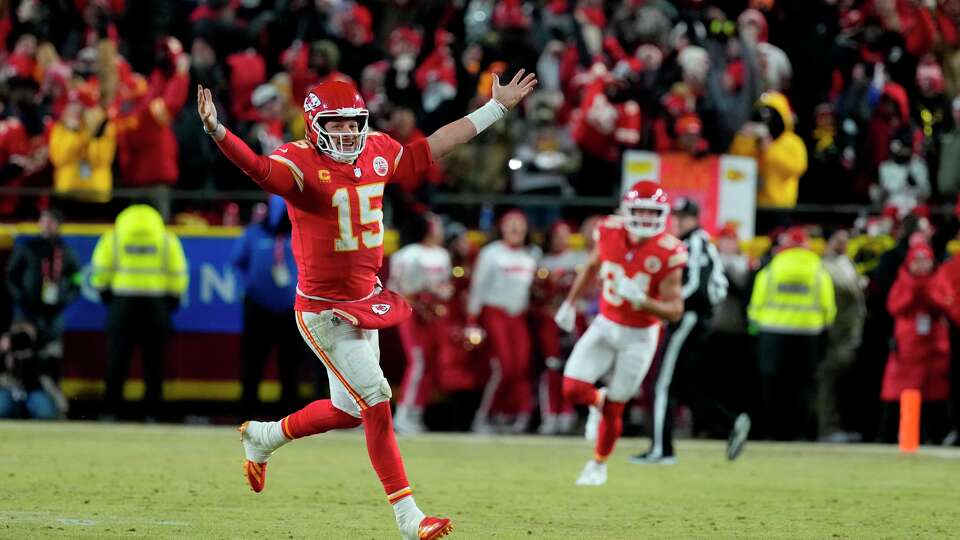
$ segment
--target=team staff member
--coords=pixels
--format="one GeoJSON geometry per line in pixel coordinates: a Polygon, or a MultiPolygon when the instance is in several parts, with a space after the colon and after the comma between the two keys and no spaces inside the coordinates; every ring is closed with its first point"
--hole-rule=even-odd
{"type": "Polygon", "coordinates": [[[299,337],[294,318],[294,303],[297,271],[291,248],[291,226],[283,198],[271,195],[268,202],[268,213],[265,221],[249,225],[236,245],[231,263],[243,277],[245,285],[242,344],[243,349],[242,404],[246,416],[262,412],[259,401],[259,390],[270,351],[276,346],[278,372],[281,385],[281,405],[285,411],[299,405],[299,368],[305,362],[312,361],[312,354],[299,337]]]}
{"type": "Polygon", "coordinates": [[[412,242],[391,255],[389,287],[404,295],[413,308],[413,316],[400,324],[398,330],[406,359],[406,366],[394,421],[395,432],[415,434],[425,431],[423,412],[433,391],[438,385],[441,366],[448,362],[451,344],[448,327],[448,304],[454,292],[450,254],[443,247],[444,228],[441,219],[435,214],[412,214],[406,226],[406,235],[412,242]]]}
{"type": "Polygon", "coordinates": [[[690,406],[701,422],[707,412],[717,412],[736,426],[729,440],[728,458],[733,459],[738,455],[750,427],[749,418],[744,414],[734,422],[734,416],[708,397],[698,363],[703,361],[705,340],[708,334],[715,307],[726,298],[728,285],[722,262],[710,236],[700,225],[699,208],[695,201],[688,199],[679,199],[672,210],[678,237],[682,240],[690,256],[682,276],[682,295],[684,299],[684,315],[679,322],[670,324],[666,332],[662,357],[654,389],[653,433],[650,450],[631,459],[635,463],[674,463],[673,428],[676,405],[680,401],[690,406]]]}
{"type": "Polygon", "coordinates": [[[806,232],[801,227],[792,227],[786,231],[781,239],[782,250],[773,257],[770,263],[757,274],[748,311],[750,321],[758,330],[757,348],[761,381],[762,429],[764,436],[782,440],[813,436],[815,429],[810,413],[812,409],[816,363],[819,357],[821,335],[833,322],[836,315],[835,293],[833,283],[819,256],[809,249],[806,232]]]}
{"type": "Polygon", "coordinates": [[[106,405],[108,414],[118,415],[123,396],[123,388],[134,347],[138,345],[143,361],[145,392],[143,400],[145,416],[156,416],[162,396],[166,344],[172,328],[171,313],[179,307],[179,302],[188,285],[187,262],[179,239],[167,229],[159,213],[152,206],[137,204],[124,209],[117,217],[115,227],[101,236],[93,252],[91,283],[100,293],[101,300],[107,305],[108,363],[106,378],[106,405]]]}
{"type": "Polygon", "coordinates": [[[527,220],[522,212],[512,209],[501,218],[500,230],[502,239],[493,242],[482,249],[478,256],[468,302],[468,315],[472,323],[479,322],[488,337],[488,350],[491,356],[491,373],[473,423],[473,432],[491,433],[490,414],[512,419],[511,431],[522,432],[526,430],[532,408],[530,372],[531,343],[526,316],[537,262],[524,246],[527,232],[527,220]]]}

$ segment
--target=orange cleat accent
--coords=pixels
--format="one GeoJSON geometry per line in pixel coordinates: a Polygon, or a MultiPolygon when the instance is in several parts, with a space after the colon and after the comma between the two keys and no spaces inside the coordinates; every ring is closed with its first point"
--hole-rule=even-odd
{"type": "Polygon", "coordinates": [[[423,518],[419,524],[418,535],[420,540],[432,540],[447,536],[453,531],[453,526],[449,518],[428,517],[423,518]]]}
{"type": "MultiPolygon", "coordinates": [[[[259,493],[265,488],[265,479],[267,463],[258,463],[248,460],[244,460],[244,475],[252,491],[259,493]]],[[[241,440],[241,444],[243,441],[243,434],[249,423],[245,422],[236,429],[240,432],[241,440]]]]}
{"type": "Polygon", "coordinates": [[[244,471],[246,479],[252,491],[259,493],[264,489],[265,483],[265,478],[267,463],[256,463],[245,459],[244,466],[244,471]]]}

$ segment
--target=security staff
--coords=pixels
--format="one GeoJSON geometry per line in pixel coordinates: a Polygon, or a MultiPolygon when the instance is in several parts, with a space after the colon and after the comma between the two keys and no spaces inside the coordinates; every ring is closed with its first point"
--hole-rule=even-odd
{"type": "MultiPolygon", "coordinates": [[[[734,424],[734,416],[708,396],[699,364],[703,361],[704,346],[715,307],[726,298],[728,284],[719,255],[708,234],[700,225],[700,209],[696,202],[690,199],[680,198],[675,204],[672,211],[677,236],[685,243],[689,256],[683,275],[684,317],[667,328],[654,390],[653,425],[650,450],[632,457],[631,462],[639,464],[670,464],[676,461],[673,445],[674,416],[678,402],[686,403],[693,410],[695,420],[702,421],[709,414],[719,414],[734,424]]],[[[739,423],[742,436],[738,438],[736,452],[727,455],[732,459],[738,454],[749,430],[749,417],[739,423]]]]}
{"type": "Polygon", "coordinates": [[[106,405],[109,416],[117,415],[123,398],[123,389],[134,346],[139,346],[142,361],[145,392],[143,400],[145,417],[156,417],[161,400],[166,344],[172,328],[171,313],[179,307],[179,302],[188,285],[187,262],[179,239],[167,230],[159,212],[150,206],[136,203],[118,214],[114,228],[101,236],[93,252],[91,283],[100,293],[101,299],[108,307],[106,330],[108,334],[108,366],[106,376],[106,405]]]}
{"type": "Polygon", "coordinates": [[[816,364],[820,355],[821,335],[833,322],[837,312],[833,282],[820,257],[808,248],[806,232],[802,228],[794,227],[787,230],[780,239],[781,249],[757,275],[748,311],[751,324],[758,332],[757,346],[761,384],[762,430],[765,436],[781,440],[793,440],[799,437],[810,438],[816,433],[812,413],[816,364]]]}

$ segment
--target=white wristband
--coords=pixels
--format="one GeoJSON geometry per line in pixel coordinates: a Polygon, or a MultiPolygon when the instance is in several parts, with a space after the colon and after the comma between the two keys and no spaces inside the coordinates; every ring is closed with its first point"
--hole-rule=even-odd
{"type": "Polygon", "coordinates": [[[507,110],[503,105],[494,99],[490,99],[489,101],[465,117],[475,126],[477,134],[479,134],[497,121],[504,117],[507,110]]]}

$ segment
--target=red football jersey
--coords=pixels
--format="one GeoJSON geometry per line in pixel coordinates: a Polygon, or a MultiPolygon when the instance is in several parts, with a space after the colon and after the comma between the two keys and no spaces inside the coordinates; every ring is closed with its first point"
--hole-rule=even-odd
{"type": "Polygon", "coordinates": [[[650,298],[658,299],[660,282],[674,270],[683,268],[687,260],[687,251],[681,240],[671,235],[663,233],[633,244],[621,222],[615,215],[602,220],[596,229],[597,245],[602,263],[600,273],[602,284],[600,314],[611,321],[630,327],[646,327],[660,323],[660,318],[634,306],[616,293],[616,282],[621,279],[631,279],[639,283],[650,298]]]}
{"type": "Polygon", "coordinates": [[[387,135],[377,132],[369,132],[364,150],[354,163],[341,163],[316,150],[305,140],[285,143],[268,157],[288,167],[293,174],[297,189],[285,195],[288,212],[292,225],[292,247],[298,270],[297,310],[313,311],[325,306],[306,297],[312,297],[336,300],[357,300],[369,296],[375,287],[383,258],[383,240],[384,236],[382,202],[385,185],[393,177],[405,147],[387,135]]]}

